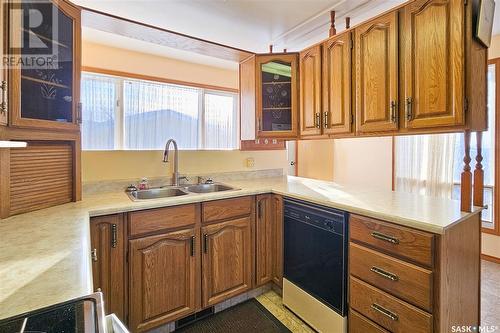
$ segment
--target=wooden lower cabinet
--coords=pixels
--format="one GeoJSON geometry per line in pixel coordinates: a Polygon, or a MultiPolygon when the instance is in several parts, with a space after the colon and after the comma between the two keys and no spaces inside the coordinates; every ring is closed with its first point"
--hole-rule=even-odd
{"type": "Polygon", "coordinates": [[[256,261],[256,285],[262,285],[270,281],[273,277],[273,227],[272,194],[265,194],[263,195],[258,195],[256,200],[257,202],[257,212],[255,232],[256,240],[256,253],[255,257],[256,261]]]}
{"type": "Polygon", "coordinates": [[[197,296],[199,292],[199,272],[198,268],[200,259],[198,231],[195,227],[194,228],[131,240],[129,244],[130,258],[130,303],[129,327],[136,332],[144,331],[165,323],[176,320],[193,313],[199,308],[197,296]]]}
{"type": "Polygon", "coordinates": [[[280,195],[272,194],[272,235],[273,271],[273,282],[281,288],[282,288],[283,269],[283,197],[280,195]]]}
{"type": "Polygon", "coordinates": [[[228,298],[235,296],[248,290],[252,287],[252,268],[253,264],[252,249],[252,230],[251,225],[253,221],[252,215],[206,226],[202,228],[203,242],[202,269],[203,282],[202,285],[203,292],[202,303],[203,307],[211,306],[228,298]]]}
{"type": "Polygon", "coordinates": [[[126,232],[125,221],[122,214],[105,216],[91,218],[90,226],[91,236],[91,248],[93,280],[94,291],[102,291],[104,301],[106,314],[115,313],[122,321],[126,322],[126,289],[125,285],[126,277],[126,232]]]}

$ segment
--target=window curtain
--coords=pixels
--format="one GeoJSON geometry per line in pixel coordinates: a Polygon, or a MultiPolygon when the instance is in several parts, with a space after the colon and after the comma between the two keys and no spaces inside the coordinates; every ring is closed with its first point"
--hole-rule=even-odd
{"type": "Polygon", "coordinates": [[[237,131],[233,129],[237,128],[237,112],[235,112],[236,104],[236,98],[232,95],[220,93],[205,93],[204,112],[204,149],[237,149],[237,131]]]}
{"type": "Polygon", "coordinates": [[[115,118],[116,86],[117,82],[115,78],[98,75],[83,74],[81,82],[82,118],[82,148],[85,150],[94,150],[98,149],[107,150],[111,150],[115,148],[115,135],[114,137],[115,118]]]}
{"type": "Polygon", "coordinates": [[[200,112],[199,89],[167,84],[160,84],[143,81],[127,80],[124,84],[124,111],[125,149],[163,149],[167,140],[171,138],[176,140],[180,149],[196,149],[199,144],[199,118],[200,112]]]}
{"type": "Polygon", "coordinates": [[[456,134],[436,134],[434,135],[420,135],[395,137],[395,187],[396,191],[410,192],[428,196],[447,198],[452,198],[453,185],[454,163],[460,162],[454,160],[455,152],[455,144],[458,137],[456,134]]]}

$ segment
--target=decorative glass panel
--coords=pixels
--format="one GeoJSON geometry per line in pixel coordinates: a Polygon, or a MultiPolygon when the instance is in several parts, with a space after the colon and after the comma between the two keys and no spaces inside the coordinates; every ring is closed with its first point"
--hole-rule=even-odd
{"type": "Polygon", "coordinates": [[[261,131],[287,131],[292,129],[292,116],[291,112],[292,104],[292,99],[291,82],[292,76],[290,63],[278,61],[273,61],[261,65],[262,95],[262,118],[261,131]]]}

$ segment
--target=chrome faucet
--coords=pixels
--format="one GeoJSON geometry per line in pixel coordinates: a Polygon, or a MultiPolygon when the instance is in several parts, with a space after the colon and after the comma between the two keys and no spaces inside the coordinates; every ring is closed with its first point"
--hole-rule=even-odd
{"type": "Polygon", "coordinates": [[[175,140],[173,139],[169,139],[166,143],[163,155],[163,162],[167,163],[168,161],[169,163],[169,152],[170,144],[173,143],[175,153],[174,160],[174,169],[172,183],[173,186],[179,186],[179,181],[178,160],[178,146],[175,140]]]}

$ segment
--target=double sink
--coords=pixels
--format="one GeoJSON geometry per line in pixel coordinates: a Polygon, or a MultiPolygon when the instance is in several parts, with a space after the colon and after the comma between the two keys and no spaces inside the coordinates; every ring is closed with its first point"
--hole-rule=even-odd
{"type": "Polygon", "coordinates": [[[224,191],[237,190],[237,189],[227,185],[219,183],[211,183],[209,184],[200,184],[181,186],[168,186],[148,189],[146,190],[140,190],[132,191],[127,193],[129,197],[132,201],[138,201],[143,200],[163,198],[174,197],[182,196],[194,193],[200,194],[205,193],[219,192],[224,191]]]}

